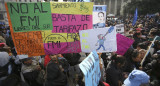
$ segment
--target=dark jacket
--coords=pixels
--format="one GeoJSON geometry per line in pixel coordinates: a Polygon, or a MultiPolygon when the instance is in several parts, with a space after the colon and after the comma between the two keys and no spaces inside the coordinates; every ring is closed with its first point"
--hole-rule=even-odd
{"type": "Polygon", "coordinates": [[[140,65],[139,63],[135,62],[132,61],[132,58],[127,58],[125,64],[124,68],[123,66],[123,71],[126,72],[131,73],[129,72],[133,72],[131,71],[135,69],[133,68],[139,69],[140,65]]]}
{"type": "Polygon", "coordinates": [[[117,68],[115,63],[112,61],[110,62],[109,63],[106,70],[106,82],[111,86],[119,86],[118,84],[118,80],[119,81],[123,82],[122,79],[123,81],[122,70],[117,68]]]}
{"type": "Polygon", "coordinates": [[[60,69],[58,64],[53,62],[54,61],[50,61],[48,65],[47,66],[47,76],[45,86],[66,86],[67,84],[67,80],[66,76],[60,69]]]}

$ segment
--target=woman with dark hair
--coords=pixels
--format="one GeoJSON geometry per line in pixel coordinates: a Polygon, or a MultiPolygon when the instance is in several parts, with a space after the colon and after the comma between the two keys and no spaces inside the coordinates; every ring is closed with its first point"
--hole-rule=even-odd
{"type": "Polygon", "coordinates": [[[134,49],[135,50],[131,51],[131,53],[129,57],[127,57],[124,69],[124,72],[128,72],[129,74],[132,70],[136,69],[139,69],[140,65],[139,63],[140,63],[142,59],[140,54],[138,50],[134,49]]]}
{"type": "Polygon", "coordinates": [[[124,65],[125,61],[125,57],[124,57],[120,55],[114,55],[110,58],[112,58],[112,61],[109,62],[107,66],[106,73],[106,82],[111,86],[121,86],[123,81],[122,71],[123,73],[122,68],[124,65]]]}

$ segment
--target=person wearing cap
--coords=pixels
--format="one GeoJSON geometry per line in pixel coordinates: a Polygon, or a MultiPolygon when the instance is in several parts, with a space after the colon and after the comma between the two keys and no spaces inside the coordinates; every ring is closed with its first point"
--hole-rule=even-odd
{"type": "Polygon", "coordinates": [[[124,84],[123,86],[151,86],[149,84],[149,80],[150,78],[146,73],[140,70],[134,70],[129,74],[128,78],[125,79],[124,84]]]}
{"type": "Polygon", "coordinates": [[[33,63],[32,58],[33,57],[28,57],[28,55],[18,55],[19,58],[21,63],[22,63],[21,71],[23,75],[26,82],[31,86],[42,86],[36,81],[37,79],[41,69],[40,65],[37,65],[33,63]]]}

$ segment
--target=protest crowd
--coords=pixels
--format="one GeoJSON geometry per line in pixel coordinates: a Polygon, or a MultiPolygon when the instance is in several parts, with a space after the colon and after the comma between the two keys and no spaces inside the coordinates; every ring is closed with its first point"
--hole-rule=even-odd
{"type": "MultiPolygon", "coordinates": [[[[124,55],[120,55],[115,52],[98,53],[99,59],[99,66],[101,74],[98,86],[160,86],[160,29],[160,15],[151,16],[144,15],[140,15],[142,16],[138,16],[136,23],[132,26],[133,20],[133,16],[121,17],[114,21],[110,20],[106,20],[106,27],[114,26],[118,24],[124,24],[124,36],[134,40],[134,42],[127,50],[124,55]]],[[[9,25],[7,28],[4,24],[0,24],[0,86],[85,86],[85,78],[83,73],[79,67],[79,65],[90,53],[71,53],[61,54],[45,55],[37,56],[21,55],[17,55],[16,48],[14,44],[9,25]]]]}

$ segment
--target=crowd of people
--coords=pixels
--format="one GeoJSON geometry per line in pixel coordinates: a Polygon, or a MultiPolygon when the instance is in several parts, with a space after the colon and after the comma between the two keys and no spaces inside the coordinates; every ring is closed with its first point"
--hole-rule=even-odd
{"type": "MultiPolygon", "coordinates": [[[[134,42],[132,45],[123,56],[115,53],[116,52],[99,53],[101,76],[98,86],[160,86],[160,15],[150,17],[148,16],[138,16],[137,23],[133,26],[132,24],[133,16],[118,19],[124,24],[125,32],[125,36],[134,40],[134,42]],[[146,52],[149,50],[149,53],[146,52]]],[[[75,53],[63,54],[49,55],[30,57],[27,55],[17,55],[14,45],[9,27],[4,28],[4,24],[1,24],[0,27],[0,86],[85,86],[84,76],[82,72],[79,67],[79,64],[87,57],[88,53],[75,53]]],[[[106,26],[114,26],[120,22],[117,21],[106,20],[106,26]]]]}

